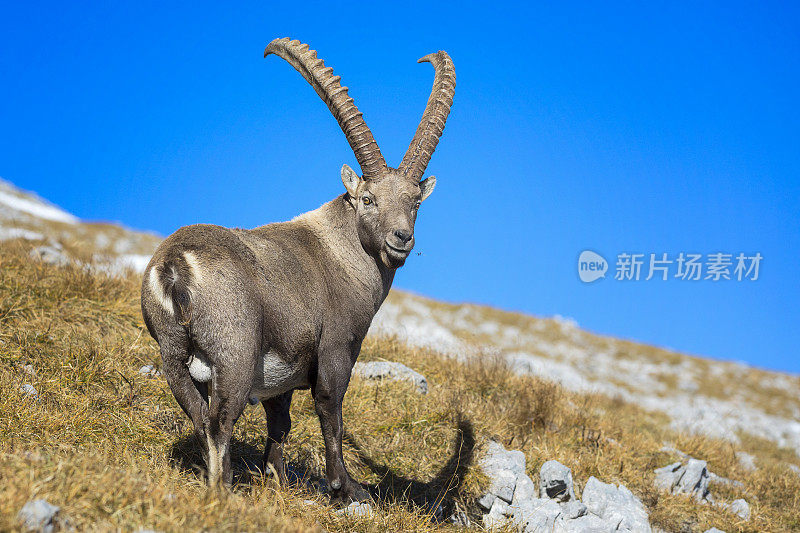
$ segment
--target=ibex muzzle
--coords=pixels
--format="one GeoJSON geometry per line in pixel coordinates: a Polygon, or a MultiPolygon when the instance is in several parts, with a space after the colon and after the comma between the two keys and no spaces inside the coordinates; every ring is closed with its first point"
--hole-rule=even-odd
{"type": "Polygon", "coordinates": [[[310,387],[326,445],[326,474],[334,501],[364,500],[369,494],[347,473],[342,456],[342,402],[353,366],[372,319],[388,293],[396,269],[403,265],[414,245],[414,228],[419,207],[435,188],[435,178],[421,179],[442,132],[453,100],[456,76],[451,58],[443,50],[420,59],[435,66],[434,86],[418,129],[398,169],[388,167],[360,112],[330,68],[305,44],[284,38],[271,42],[264,52],[284,58],[310,83],[338,121],[362,169],[361,177],[345,164],[340,173],[346,192],[328,203],[289,222],[275,223],[245,231],[203,224],[180,228],[160,245],[145,272],[142,287],[142,312],[149,331],[161,348],[164,374],[177,400],[192,421],[207,464],[209,485],[232,482],[229,443],[233,427],[249,400],[261,401],[267,414],[268,437],[264,458],[266,466],[274,469],[283,483],[286,479],[281,447],[290,429],[289,409],[293,391],[310,387]]]}

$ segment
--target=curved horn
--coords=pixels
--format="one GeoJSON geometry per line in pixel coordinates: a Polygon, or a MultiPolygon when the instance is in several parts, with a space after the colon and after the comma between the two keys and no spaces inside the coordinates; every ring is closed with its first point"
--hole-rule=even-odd
{"type": "Polygon", "coordinates": [[[333,68],[325,67],[323,59],[318,59],[316,51],[309,49],[309,45],[288,38],[274,39],[265,49],[264,56],[275,54],[287,61],[304,77],[325,102],[337,121],[353,151],[360,166],[365,179],[376,177],[388,168],[371,131],[367,126],[353,100],[348,94],[347,87],[340,86],[340,76],[333,76],[333,68]]]}
{"type": "Polygon", "coordinates": [[[454,65],[449,55],[444,50],[428,55],[418,60],[418,63],[431,62],[435,69],[435,76],[431,93],[423,116],[409,147],[404,156],[399,169],[402,173],[419,181],[422,177],[441,136],[453,102],[456,80],[454,65]]]}

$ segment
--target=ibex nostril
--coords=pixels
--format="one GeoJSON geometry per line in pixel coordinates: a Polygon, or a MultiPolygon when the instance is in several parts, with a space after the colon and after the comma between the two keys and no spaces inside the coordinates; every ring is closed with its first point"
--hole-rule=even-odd
{"type": "Polygon", "coordinates": [[[404,230],[396,230],[395,229],[394,234],[403,244],[405,244],[411,239],[412,235],[412,233],[404,230]]]}

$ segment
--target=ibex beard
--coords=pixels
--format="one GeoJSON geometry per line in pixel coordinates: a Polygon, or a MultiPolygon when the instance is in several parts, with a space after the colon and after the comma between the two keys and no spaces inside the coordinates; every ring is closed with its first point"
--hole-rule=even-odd
{"type": "Polygon", "coordinates": [[[454,97],[455,73],[451,59],[443,50],[420,59],[435,66],[434,86],[418,129],[398,169],[388,167],[370,131],[345,87],[309,46],[286,38],[272,41],[264,52],[284,58],[312,85],[338,121],[362,170],[361,177],[345,164],[340,171],[346,192],[319,208],[287,222],[269,224],[249,231],[209,225],[194,225],[179,229],[160,245],[145,271],[142,286],[142,313],[149,331],[160,346],[164,374],[176,399],[192,421],[207,466],[209,486],[231,485],[230,440],[234,424],[249,401],[261,401],[267,416],[268,436],[264,457],[265,468],[276,472],[281,482],[287,482],[282,447],[291,426],[290,405],[294,389],[311,389],[326,448],[326,476],[334,502],[368,500],[369,495],[348,473],[342,457],[342,404],[353,366],[371,322],[390,289],[396,269],[403,265],[414,245],[414,227],[420,203],[434,191],[435,177],[421,178],[442,133],[454,97]]]}

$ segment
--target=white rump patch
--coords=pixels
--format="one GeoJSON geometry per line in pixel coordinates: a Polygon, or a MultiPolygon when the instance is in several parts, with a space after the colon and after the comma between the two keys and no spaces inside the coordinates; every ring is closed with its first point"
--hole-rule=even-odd
{"type": "Polygon", "coordinates": [[[256,367],[252,387],[250,394],[251,399],[261,400],[271,398],[290,390],[301,384],[298,380],[299,369],[294,367],[282,359],[279,354],[271,350],[263,355],[260,362],[256,367]]]}
{"type": "Polygon", "coordinates": [[[210,364],[198,353],[193,353],[187,364],[190,374],[195,381],[204,383],[210,381],[212,373],[210,364]]]}
{"type": "Polygon", "coordinates": [[[148,284],[151,292],[158,302],[169,314],[174,316],[175,312],[171,297],[165,292],[164,288],[160,283],[156,272],[155,265],[145,274],[148,276],[148,284]]]}
{"type": "Polygon", "coordinates": [[[192,280],[196,283],[201,282],[203,278],[201,270],[201,265],[197,258],[193,253],[189,251],[184,251],[183,256],[187,263],[190,269],[192,276],[192,280]]]}

